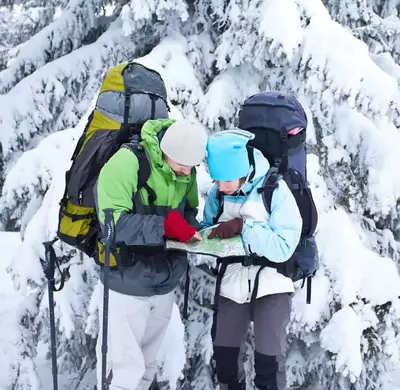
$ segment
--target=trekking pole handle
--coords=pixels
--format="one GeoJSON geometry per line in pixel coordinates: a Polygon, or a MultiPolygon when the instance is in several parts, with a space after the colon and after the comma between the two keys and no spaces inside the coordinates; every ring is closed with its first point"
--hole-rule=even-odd
{"type": "Polygon", "coordinates": [[[40,260],[45,276],[54,292],[57,292],[62,290],[66,281],[70,278],[69,270],[69,266],[61,271],[59,260],[54,249],[53,244],[58,240],[54,240],[43,243],[45,250],[45,254],[44,259],[40,258],[40,260]],[[58,270],[60,275],[60,282],[59,287],[54,286],[56,282],[55,278],[55,274],[56,266],[58,270]]]}
{"type": "Polygon", "coordinates": [[[43,245],[45,249],[45,254],[44,259],[40,258],[41,266],[42,264],[43,271],[48,281],[54,281],[55,265],[57,256],[56,255],[54,248],[53,249],[54,240],[52,241],[43,242],[43,245]]]}
{"type": "Polygon", "coordinates": [[[113,214],[114,210],[112,209],[104,209],[103,211],[105,216],[104,223],[104,244],[112,246],[115,242],[116,236],[114,218],[113,214]]]}

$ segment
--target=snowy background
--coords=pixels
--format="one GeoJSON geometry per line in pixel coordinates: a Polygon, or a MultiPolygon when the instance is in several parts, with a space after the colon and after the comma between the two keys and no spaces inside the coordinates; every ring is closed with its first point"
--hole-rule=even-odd
{"type": "MultiPolygon", "coordinates": [[[[64,189],[64,174],[76,142],[83,129],[105,71],[117,63],[134,58],[160,72],[166,83],[174,117],[197,118],[213,132],[234,125],[240,105],[248,95],[260,90],[276,89],[295,94],[305,107],[309,119],[308,140],[308,173],[320,217],[317,236],[322,264],[313,284],[313,302],[306,306],[304,290],[296,292],[290,328],[287,363],[288,378],[293,388],[308,390],[348,390],[400,390],[400,322],[400,279],[399,274],[400,216],[400,152],[400,66],[400,0],[0,0],[0,230],[8,232],[0,234],[0,390],[51,390],[47,288],[39,260],[43,253],[42,242],[54,236],[57,223],[58,204],[64,189]]],[[[58,361],[61,389],[83,389],[93,388],[100,291],[97,271],[91,259],[83,258],[70,247],[58,246],[57,251],[72,274],[64,289],[55,295],[58,336],[58,361]]],[[[200,267],[193,268],[189,320],[182,324],[177,305],[166,342],[160,354],[158,381],[160,389],[210,390],[216,386],[211,356],[211,304],[214,280],[206,270],[211,259],[200,257],[191,260],[200,267]]],[[[205,195],[211,183],[203,168],[199,176],[201,196],[205,195]]],[[[247,371],[252,374],[251,331],[248,338],[247,371]]],[[[177,303],[181,306],[181,293],[177,291],[177,303]]]]}

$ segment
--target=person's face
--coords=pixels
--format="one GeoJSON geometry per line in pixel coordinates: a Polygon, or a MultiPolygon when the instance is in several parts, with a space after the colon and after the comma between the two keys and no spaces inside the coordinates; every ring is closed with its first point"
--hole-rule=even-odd
{"type": "Polygon", "coordinates": [[[232,181],[216,181],[216,183],[219,189],[219,191],[227,195],[231,195],[235,193],[240,188],[243,183],[242,179],[236,179],[232,181]]]}
{"type": "Polygon", "coordinates": [[[181,176],[187,176],[191,173],[193,166],[188,166],[180,164],[166,156],[165,157],[166,161],[174,172],[175,172],[176,175],[181,176]]]}

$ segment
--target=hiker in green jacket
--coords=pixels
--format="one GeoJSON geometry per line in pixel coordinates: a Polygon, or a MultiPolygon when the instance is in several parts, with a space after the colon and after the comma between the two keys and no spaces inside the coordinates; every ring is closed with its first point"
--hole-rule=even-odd
{"type": "MultiPolygon", "coordinates": [[[[206,153],[207,134],[203,127],[184,120],[159,119],[147,121],[142,127],[140,144],[146,153],[151,169],[151,174],[145,186],[137,192],[138,182],[139,160],[129,144],[123,146],[102,168],[95,191],[95,195],[100,223],[104,223],[104,209],[113,208],[116,234],[116,244],[120,249],[120,267],[109,271],[109,303],[108,362],[110,390],[147,390],[152,383],[156,370],[156,357],[164,337],[171,316],[174,299],[174,291],[187,267],[187,256],[184,252],[166,251],[164,244],[166,237],[186,242],[192,239],[202,239],[195,229],[199,226],[196,220],[198,202],[198,192],[194,167],[200,164],[206,153]]],[[[99,336],[97,347],[98,367],[98,384],[101,385],[101,341],[99,336]]],[[[103,271],[100,277],[103,282],[103,271]]]]}

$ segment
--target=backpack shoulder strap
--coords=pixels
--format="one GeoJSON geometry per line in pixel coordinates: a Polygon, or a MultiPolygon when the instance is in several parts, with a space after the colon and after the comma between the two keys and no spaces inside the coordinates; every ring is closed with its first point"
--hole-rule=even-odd
{"type": "Polygon", "coordinates": [[[255,165],[254,148],[251,146],[247,145],[247,149],[249,161],[249,164],[252,169],[252,171],[249,177],[248,181],[251,183],[254,178],[255,174],[255,165]]]}
{"type": "Polygon", "coordinates": [[[223,212],[224,201],[222,192],[218,190],[217,191],[216,198],[218,202],[219,206],[217,213],[213,219],[213,223],[216,224],[217,224],[219,219],[221,216],[223,212]]]}
{"type": "Polygon", "coordinates": [[[263,201],[267,211],[270,215],[271,211],[272,198],[273,193],[278,186],[278,182],[282,177],[278,172],[278,167],[271,167],[268,171],[265,177],[263,185],[258,189],[258,193],[262,194],[263,201]]]}
{"type": "Polygon", "coordinates": [[[155,192],[147,183],[151,174],[151,168],[149,160],[145,150],[141,146],[139,143],[135,142],[136,143],[127,143],[122,146],[130,149],[136,156],[138,160],[139,167],[138,172],[138,179],[137,190],[138,192],[141,188],[145,188],[148,193],[149,199],[149,203],[152,204],[156,201],[156,196],[155,192]]]}

